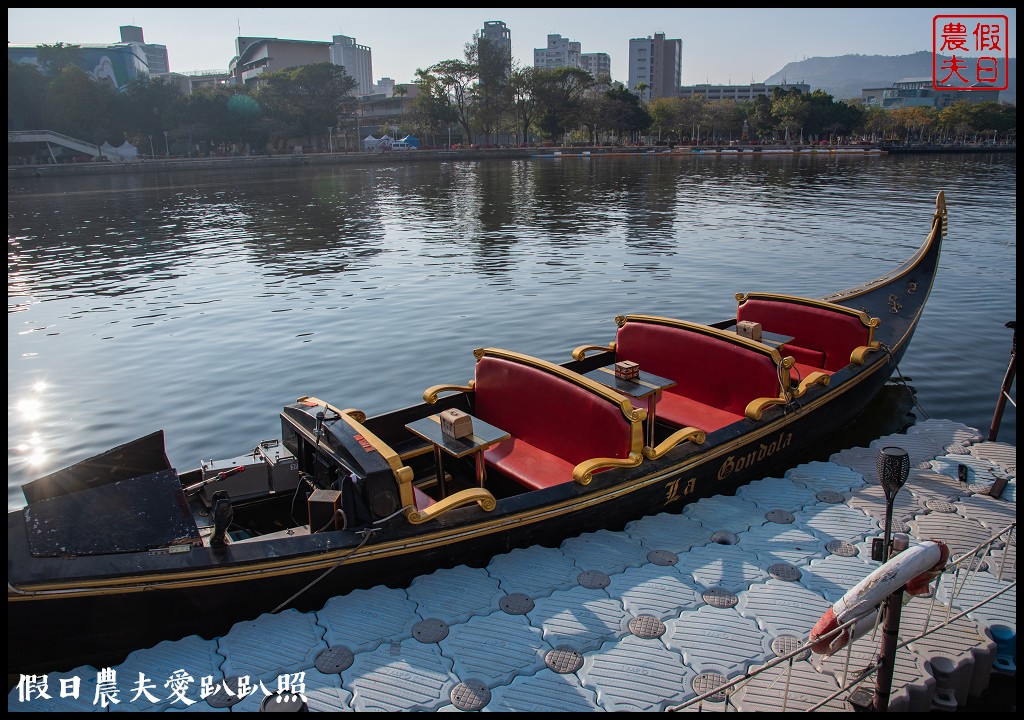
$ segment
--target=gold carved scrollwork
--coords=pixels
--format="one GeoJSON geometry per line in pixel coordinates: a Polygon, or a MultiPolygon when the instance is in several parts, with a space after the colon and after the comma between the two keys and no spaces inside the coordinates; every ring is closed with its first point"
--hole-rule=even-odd
{"type": "Polygon", "coordinates": [[[471,488],[459,492],[444,499],[422,510],[417,510],[411,506],[406,509],[405,514],[406,520],[412,524],[420,524],[436,518],[454,509],[475,503],[485,512],[492,512],[496,507],[496,500],[490,492],[483,488],[471,488]]]}
{"type": "Polygon", "coordinates": [[[625,459],[615,458],[596,458],[579,463],[573,470],[573,479],[581,485],[588,485],[592,480],[593,473],[599,469],[615,467],[636,467],[643,461],[643,455],[638,452],[631,452],[625,459]]]}
{"type": "Polygon", "coordinates": [[[696,445],[700,445],[704,443],[706,439],[706,433],[698,428],[692,427],[687,427],[676,431],[655,447],[648,446],[643,449],[643,454],[648,459],[654,460],[661,457],[670,450],[679,444],[688,440],[696,445]]]}
{"type": "Polygon", "coordinates": [[[466,386],[452,385],[436,385],[428,388],[424,391],[423,398],[426,403],[430,404],[434,404],[438,401],[438,397],[441,392],[473,392],[475,385],[475,381],[470,381],[466,386]]]}

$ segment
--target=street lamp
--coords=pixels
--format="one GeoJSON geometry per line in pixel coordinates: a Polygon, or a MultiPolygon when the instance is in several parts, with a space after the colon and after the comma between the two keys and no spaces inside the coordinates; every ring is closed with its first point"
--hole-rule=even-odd
{"type": "Polygon", "coordinates": [[[329,152],[333,154],[333,126],[328,126],[329,140],[329,152]]]}
{"type": "Polygon", "coordinates": [[[169,150],[168,135],[168,131],[164,130],[163,133],[165,137],[165,145],[166,157],[170,158],[169,157],[169,150]]]}

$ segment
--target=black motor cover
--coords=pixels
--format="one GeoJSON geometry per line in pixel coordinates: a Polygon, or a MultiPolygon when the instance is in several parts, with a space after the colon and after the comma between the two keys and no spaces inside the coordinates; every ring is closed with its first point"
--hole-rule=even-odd
{"type": "Polygon", "coordinates": [[[284,445],[298,458],[299,470],[310,475],[318,485],[342,489],[344,504],[346,480],[352,485],[348,495],[355,502],[352,493],[358,494],[363,502],[349,506],[346,502],[344,509],[351,519],[367,513],[374,521],[390,516],[400,508],[400,497],[393,470],[381,454],[371,446],[342,418],[322,405],[298,402],[285,406],[281,414],[284,445]],[[318,413],[323,414],[319,430],[320,446],[318,450],[312,439],[318,436],[318,413]]]}

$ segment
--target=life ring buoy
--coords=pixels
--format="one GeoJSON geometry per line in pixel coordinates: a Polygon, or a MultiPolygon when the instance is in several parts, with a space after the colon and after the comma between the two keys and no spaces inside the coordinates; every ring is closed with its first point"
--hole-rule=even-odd
{"type": "Polygon", "coordinates": [[[873,612],[889,595],[902,587],[911,595],[927,594],[929,581],[941,573],[949,556],[949,548],[940,541],[926,541],[900,553],[872,572],[851,589],[820,617],[810,633],[811,651],[828,657],[865,633],[874,624],[873,612]],[[834,637],[821,639],[842,625],[855,618],[861,619],[834,637]]]}

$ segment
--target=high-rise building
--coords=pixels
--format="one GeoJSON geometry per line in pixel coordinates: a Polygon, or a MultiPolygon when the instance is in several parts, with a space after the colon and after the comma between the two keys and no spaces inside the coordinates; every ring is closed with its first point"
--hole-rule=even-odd
{"type": "Polygon", "coordinates": [[[580,68],[581,44],[563,37],[559,34],[548,34],[547,39],[547,48],[534,49],[534,68],[551,69],[562,67],[580,68]]]}
{"type": "Polygon", "coordinates": [[[372,55],[370,47],[356,44],[355,38],[342,35],[333,35],[333,43],[330,47],[330,60],[332,64],[344,67],[347,74],[358,82],[353,92],[356,95],[368,95],[373,93],[372,55]]]}
{"type": "Polygon", "coordinates": [[[144,53],[149,67],[150,76],[161,75],[166,75],[170,72],[167,48],[163,45],[145,43],[143,30],[140,26],[120,26],[121,44],[137,45],[144,53]]]}
{"type": "Polygon", "coordinates": [[[596,78],[602,75],[611,78],[611,63],[610,56],[606,53],[582,53],[580,56],[580,67],[588,72],[596,78]]]}
{"type": "Polygon", "coordinates": [[[678,97],[681,81],[682,39],[666,39],[664,33],[657,33],[652,37],[630,39],[629,44],[629,63],[628,88],[635,92],[638,84],[643,83],[645,87],[642,96],[644,100],[660,97],[678,97]]]}
{"type": "Polygon", "coordinates": [[[511,32],[503,21],[485,21],[484,25],[480,33],[480,39],[488,41],[489,45],[503,56],[506,78],[510,77],[512,66],[511,32]]]}

